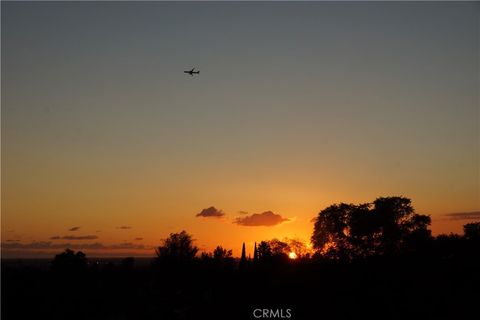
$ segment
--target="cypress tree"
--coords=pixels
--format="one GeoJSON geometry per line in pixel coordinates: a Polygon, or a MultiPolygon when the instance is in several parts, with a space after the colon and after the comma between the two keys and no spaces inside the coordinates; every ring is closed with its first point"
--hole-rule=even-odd
{"type": "Polygon", "coordinates": [[[246,256],[245,243],[242,244],[242,249],[241,262],[246,262],[246,256]]]}

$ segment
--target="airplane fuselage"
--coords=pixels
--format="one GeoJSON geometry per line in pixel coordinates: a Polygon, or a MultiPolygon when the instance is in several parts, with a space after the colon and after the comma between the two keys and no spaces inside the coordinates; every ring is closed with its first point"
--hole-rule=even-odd
{"type": "Polygon", "coordinates": [[[192,76],[194,75],[192,74],[198,74],[201,72],[199,71],[194,71],[194,69],[188,71],[184,71],[184,73],[189,74],[192,76]]]}

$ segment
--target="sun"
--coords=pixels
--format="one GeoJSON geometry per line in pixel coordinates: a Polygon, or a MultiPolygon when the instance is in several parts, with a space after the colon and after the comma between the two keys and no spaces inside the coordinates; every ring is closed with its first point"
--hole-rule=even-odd
{"type": "Polygon", "coordinates": [[[289,258],[292,259],[296,259],[297,258],[297,254],[294,252],[290,252],[288,255],[289,258]]]}

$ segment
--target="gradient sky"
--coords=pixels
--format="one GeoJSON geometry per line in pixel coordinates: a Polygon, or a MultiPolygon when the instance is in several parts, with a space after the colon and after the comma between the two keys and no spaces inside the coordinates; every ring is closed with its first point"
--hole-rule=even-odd
{"type": "Polygon", "coordinates": [[[36,250],[3,249],[4,257],[58,250],[66,242],[79,247],[102,243],[101,254],[153,254],[151,248],[170,233],[185,229],[193,235],[202,250],[212,250],[217,243],[240,253],[241,244],[273,238],[296,237],[308,240],[313,229],[312,218],[323,208],[337,202],[362,203],[380,196],[401,195],[411,198],[417,212],[432,215],[434,233],[459,232],[468,219],[453,219],[447,213],[467,213],[466,218],[480,212],[479,176],[479,3],[378,3],[165,3],[155,2],[133,3],[50,3],[2,2],[2,243],[19,243],[36,250]],[[243,226],[233,223],[236,218],[268,211],[290,220],[275,226],[243,226]],[[195,216],[210,205],[226,213],[222,218],[195,216]],[[193,78],[181,72],[196,66],[202,72],[193,78]]]}

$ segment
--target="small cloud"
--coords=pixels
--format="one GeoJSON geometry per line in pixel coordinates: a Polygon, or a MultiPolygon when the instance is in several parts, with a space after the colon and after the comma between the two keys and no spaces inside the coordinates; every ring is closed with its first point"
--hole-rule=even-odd
{"type": "Polygon", "coordinates": [[[114,249],[112,250],[121,249],[141,249],[139,250],[145,249],[145,246],[141,244],[136,244],[128,242],[123,242],[125,243],[111,245],[106,248],[110,249],[114,249]]]}
{"type": "Polygon", "coordinates": [[[77,231],[81,228],[79,227],[73,227],[68,230],[69,231],[77,231]]]}
{"type": "Polygon", "coordinates": [[[221,210],[219,210],[212,206],[212,207],[207,208],[202,210],[201,212],[196,215],[196,217],[212,217],[219,218],[225,215],[225,213],[221,210]]]}
{"type": "Polygon", "coordinates": [[[8,239],[10,240],[6,240],[6,242],[18,242],[21,240],[14,240],[8,239]]]}
{"type": "Polygon", "coordinates": [[[255,213],[249,216],[241,217],[237,217],[234,223],[244,226],[272,226],[280,224],[286,221],[290,221],[290,219],[281,217],[283,216],[274,213],[271,211],[267,211],[260,214],[255,213]]]}
{"type": "Polygon", "coordinates": [[[51,239],[49,240],[57,240],[62,238],[59,236],[53,236],[49,238],[51,239]]]}
{"type": "Polygon", "coordinates": [[[130,226],[120,226],[116,228],[119,229],[124,229],[122,230],[132,229],[132,227],[130,226]]]}
{"type": "Polygon", "coordinates": [[[465,220],[480,219],[480,211],[475,211],[471,212],[462,212],[445,214],[444,217],[446,217],[445,221],[446,220],[465,220]]]}
{"type": "Polygon", "coordinates": [[[91,240],[98,239],[98,236],[94,235],[87,235],[83,236],[63,236],[62,239],[69,240],[91,240]]]}
{"type": "Polygon", "coordinates": [[[138,237],[133,240],[140,241],[144,239],[140,237],[139,237],[138,237]]]}
{"type": "Polygon", "coordinates": [[[237,212],[242,215],[246,215],[250,213],[249,212],[240,210],[240,211],[237,212]]]}

